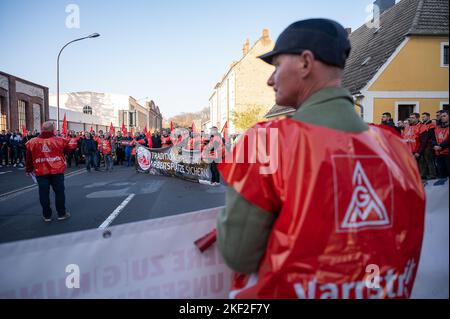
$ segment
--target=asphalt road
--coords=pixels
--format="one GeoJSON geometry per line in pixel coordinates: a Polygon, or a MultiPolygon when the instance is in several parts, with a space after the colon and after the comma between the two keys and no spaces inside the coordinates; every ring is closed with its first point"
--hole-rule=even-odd
{"type": "Polygon", "coordinates": [[[225,202],[225,186],[212,187],[182,180],[177,178],[137,173],[134,168],[120,167],[115,166],[113,172],[109,173],[104,171],[87,173],[85,169],[67,169],[65,176],[66,198],[66,209],[73,215],[70,219],[63,221],[57,221],[53,193],[51,198],[53,213],[53,221],[49,223],[43,223],[37,187],[33,185],[32,179],[24,174],[24,170],[10,167],[0,168],[0,243],[40,237],[100,227],[115,212],[120,211],[109,225],[114,225],[168,216],[214,207],[223,206],[225,202]],[[117,208],[128,199],[126,205],[123,209],[117,208]]]}

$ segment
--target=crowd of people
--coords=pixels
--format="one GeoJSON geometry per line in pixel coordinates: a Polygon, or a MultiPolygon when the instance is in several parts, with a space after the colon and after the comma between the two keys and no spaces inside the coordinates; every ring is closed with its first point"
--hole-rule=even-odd
{"type": "MultiPolygon", "coordinates": [[[[192,151],[197,150],[202,152],[202,158],[210,158],[211,185],[220,185],[220,177],[217,169],[218,157],[224,155],[223,146],[230,146],[235,139],[233,138],[225,140],[218,131],[218,127],[213,127],[207,135],[205,131],[193,132],[192,128],[178,129],[174,133],[169,129],[156,130],[152,133],[146,132],[138,132],[134,133],[120,130],[116,132],[111,131],[105,132],[101,130],[97,131],[82,131],[76,132],[71,130],[64,134],[56,132],[56,136],[67,139],[68,149],[65,154],[66,163],[67,167],[85,165],[88,172],[95,171],[100,171],[100,167],[104,167],[104,171],[111,172],[114,166],[125,166],[130,167],[135,165],[136,155],[135,145],[139,144],[151,148],[165,148],[176,144],[187,150],[192,151]]],[[[38,137],[40,133],[36,131],[21,132],[17,131],[2,131],[0,135],[0,167],[9,166],[24,168],[26,161],[26,143],[34,137],[38,137]]]]}
{"type": "Polygon", "coordinates": [[[23,168],[25,164],[26,150],[25,144],[33,138],[38,136],[39,134],[37,130],[29,131],[25,134],[17,130],[12,131],[8,130],[9,131],[2,130],[0,134],[0,169],[4,166],[9,166],[23,168]]]}
{"type": "Polygon", "coordinates": [[[411,152],[417,161],[420,173],[423,180],[440,178],[447,178],[449,175],[449,113],[445,110],[440,110],[436,112],[436,118],[432,119],[430,113],[426,112],[421,114],[417,113],[412,113],[407,120],[398,122],[394,124],[391,114],[387,112],[382,114],[381,124],[389,127],[400,135],[409,147],[411,152]]]}

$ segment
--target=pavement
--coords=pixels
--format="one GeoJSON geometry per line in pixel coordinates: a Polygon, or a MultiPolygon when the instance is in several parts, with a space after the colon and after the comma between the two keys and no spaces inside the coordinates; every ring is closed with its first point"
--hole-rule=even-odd
{"type": "Polygon", "coordinates": [[[26,176],[23,169],[8,167],[0,168],[0,243],[53,235],[95,228],[107,225],[114,225],[175,215],[198,210],[221,206],[225,205],[225,186],[213,187],[179,179],[178,178],[137,173],[133,167],[122,167],[114,166],[113,172],[95,171],[89,173],[83,168],[77,169],[73,167],[67,170],[65,174],[66,209],[72,215],[70,219],[63,221],[57,221],[54,206],[54,197],[51,191],[51,206],[53,210],[53,221],[49,223],[43,223],[37,188],[30,176],[26,176]],[[111,214],[114,217],[111,222],[111,214]]]}

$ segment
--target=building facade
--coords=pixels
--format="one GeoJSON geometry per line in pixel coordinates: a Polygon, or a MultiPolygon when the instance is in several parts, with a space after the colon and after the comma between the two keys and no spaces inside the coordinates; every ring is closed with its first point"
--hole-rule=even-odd
{"type": "MultiPolygon", "coordinates": [[[[394,121],[403,121],[413,112],[421,113],[428,112],[434,116],[436,111],[449,108],[449,27],[448,16],[449,2],[445,0],[402,0],[396,4],[394,0],[378,0],[374,3],[379,9],[378,24],[363,25],[348,36],[353,47],[346,65],[343,78],[343,86],[349,89],[354,98],[356,111],[369,123],[380,123],[382,114],[387,111],[392,114],[394,121]]],[[[293,111],[274,106],[271,112],[266,115],[267,118],[276,117],[280,112],[285,116],[293,111]]]]}
{"type": "Polygon", "coordinates": [[[275,43],[270,39],[268,30],[264,29],[260,38],[251,47],[248,38],[243,47],[243,55],[240,60],[231,64],[230,67],[220,81],[215,86],[213,92],[209,98],[210,120],[212,125],[221,129],[228,122],[228,130],[230,134],[234,134],[237,130],[233,122],[233,112],[240,112],[252,106],[258,106],[268,111],[273,106],[274,98],[274,94],[273,89],[267,86],[267,81],[274,69],[273,66],[266,64],[257,57],[273,49],[275,43]]]}
{"type": "Polygon", "coordinates": [[[28,130],[40,130],[41,124],[49,118],[49,95],[47,87],[22,79],[6,73],[0,72],[0,130],[20,130],[24,127],[28,130]]]}
{"type": "MultiPolygon", "coordinates": [[[[85,123],[109,128],[112,122],[114,127],[121,128],[123,123],[129,132],[132,128],[135,131],[141,131],[146,127],[149,129],[156,129],[160,130],[162,126],[162,116],[158,107],[153,101],[147,102],[142,106],[138,100],[130,96],[118,94],[91,92],[76,92],[60,94],[60,127],[62,123],[65,109],[89,116],[82,119],[92,121],[92,123],[85,123]]],[[[50,104],[56,107],[56,94],[50,94],[50,104]]],[[[75,125],[76,119],[73,125],[75,127],[82,127],[79,125],[75,125]]]]}

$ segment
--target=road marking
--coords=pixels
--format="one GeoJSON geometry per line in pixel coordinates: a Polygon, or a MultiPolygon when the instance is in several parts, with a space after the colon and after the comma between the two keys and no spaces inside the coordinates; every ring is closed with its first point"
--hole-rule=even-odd
{"type": "MultiPolygon", "coordinates": [[[[0,201],[3,201],[7,199],[11,199],[12,198],[26,193],[37,188],[39,186],[35,184],[32,184],[6,193],[0,194],[0,201]]],[[[77,176],[86,172],[84,169],[81,169],[76,171],[65,174],[65,179],[70,177],[77,176]]]]}
{"type": "Polygon", "coordinates": [[[0,172],[0,175],[12,172],[13,171],[6,171],[4,172],[0,172]]]}
{"type": "Polygon", "coordinates": [[[126,206],[131,200],[135,195],[134,193],[132,194],[131,194],[114,210],[111,214],[98,228],[100,229],[104,229],[108,227],[112,222],[126,206]]]}

